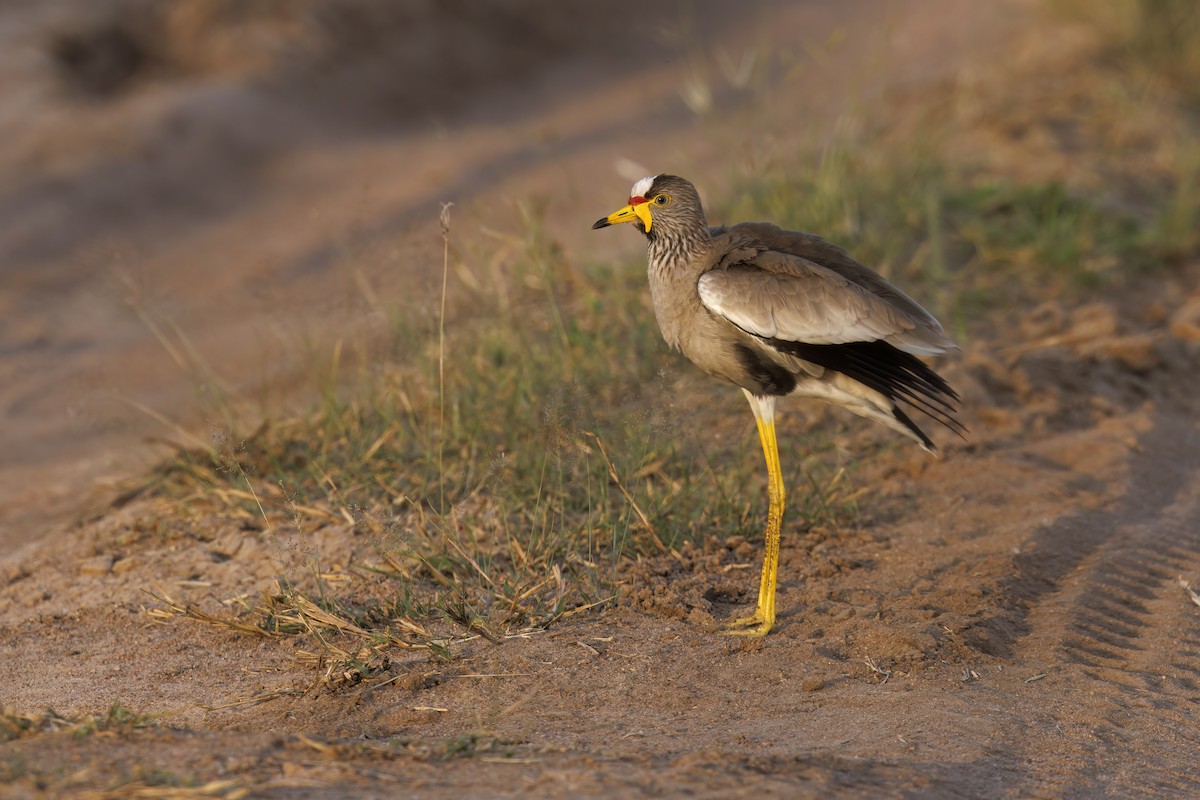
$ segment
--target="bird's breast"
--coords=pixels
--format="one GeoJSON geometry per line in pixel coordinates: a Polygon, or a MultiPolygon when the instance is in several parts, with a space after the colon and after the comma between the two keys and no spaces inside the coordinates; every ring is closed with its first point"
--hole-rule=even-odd
{"type": "Polygon", "coordinates": [[[697,287],[698,275],[679,269],[677,264],[667,263],[651,258],[648,268],[649,285],[654,312],[662,335],[667,344],[686,353],[693,336],[692,332],[698,319],[705,313],[697,287]]]}
{"type": "Polygon", "coordinates": [[[791,392],[797,383],[792,371],[767,352],[760,343],[710,311],[702,304],[696,283],[698,275],[686,280],[669,271],[657,270],[651,263],[650,284],[656,318],[664,339],[669,346],[680,351],[694,364],[709,375],[747,389],[757,395],[783,395],[791,392]]]}

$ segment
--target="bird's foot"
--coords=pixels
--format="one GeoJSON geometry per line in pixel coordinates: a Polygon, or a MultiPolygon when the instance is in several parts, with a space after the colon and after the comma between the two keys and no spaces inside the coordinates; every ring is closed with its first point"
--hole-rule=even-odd
{"type": "Polygon", "coordinates": [[[760,608],[752,615],[735,619],[724,624],[721,632],[725,635],[756,637],[763,637],[773,628],[774,618],[769,619],[760,608]]]}

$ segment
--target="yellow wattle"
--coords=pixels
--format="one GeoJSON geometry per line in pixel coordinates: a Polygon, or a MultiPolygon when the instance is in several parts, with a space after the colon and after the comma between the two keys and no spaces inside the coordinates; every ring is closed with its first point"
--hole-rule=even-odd
{"type": "Polygon", "coordinates": [[[649,203],[641,203],[632,207],[634,212],[643,223],[646,231],[649,232],[652,224],[652,217],[649,203]]]}

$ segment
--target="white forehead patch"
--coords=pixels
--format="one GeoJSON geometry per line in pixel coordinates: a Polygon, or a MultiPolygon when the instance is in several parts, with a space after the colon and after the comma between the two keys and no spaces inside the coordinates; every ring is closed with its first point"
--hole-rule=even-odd
{"type": "Polygon", "coordinates": [[[654,181],[657,176],[647,176],[637,181],[633,186],[631,190],[631,197],[643,197],[647,195],[654,181]]]}

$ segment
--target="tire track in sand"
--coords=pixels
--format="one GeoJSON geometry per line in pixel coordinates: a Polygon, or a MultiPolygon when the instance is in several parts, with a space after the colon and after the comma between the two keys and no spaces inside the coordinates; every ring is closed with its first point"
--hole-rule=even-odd
{"type": "Polygon", "coordinates": [[[1013,796],[1044,797],[1200,797],[1200,611],[1179,584],[1180,576],[1200,579],[1200,434],[1192,415],[1168,412],[1156,416],[1154,427],[1141,435],[1129,462],[1129,487],[1114,506],[1086,511],[1046,525],[1033,535],[1028,554],[1017,561],[1021,571],[1008,585],[1007,627],[1016,632],[1011,654],[1019,662],[1026,653],[1059,652],[1062,663],[1037,691],[1036,701],[1061,721],[1052,731],[1011,730],[1009,758],[1026,765],[1013,796]]]}

